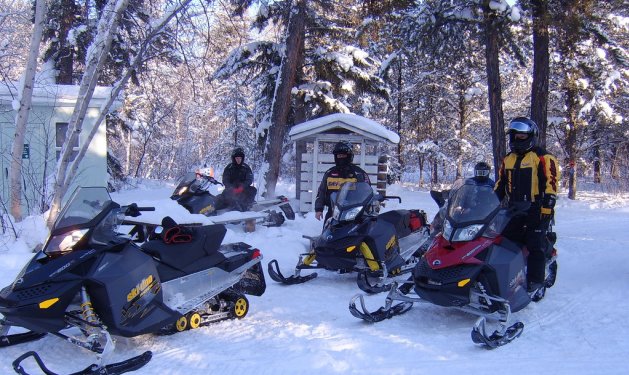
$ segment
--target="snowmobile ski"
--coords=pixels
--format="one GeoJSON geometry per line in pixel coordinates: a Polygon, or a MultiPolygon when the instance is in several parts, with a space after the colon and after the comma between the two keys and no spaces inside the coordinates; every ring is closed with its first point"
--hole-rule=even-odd
{"type": "Polygon", "coordinates": [[[490,335],[486,334],[485,319],[481,317],[474,326],[471,333],[471,337],[474,343],[480,344],[487,349],[494,349],[509,343],[521,335],[523,331],[524,325],[522,322],[517,322],[507,328],[506,326],[500,331],[496,330],[490,335]]]}
{"type": "Polygon", "coordinates": [[[295,274],[288,277],[284,276],[279,269],[278,261],[274,259],[268,263],[268,271],[269,275],[274,281],[288,285],[293,285],[307,282],[308,281],[317,277],[317,273],[314,273],[304,276],[299,275],[300,270],[298,268],[295,274]]]}
{"type": "MultiPolygon", "coordinates": [[[[147,351],[139,355],[126,360],[104,366],[100,366],[93,364],[82,370],[68,375],[115,375],[137,370],[142,367],[150,361],[152,357],[152,351],[147,351]]],[[[40,369],[47,375],[58,375],[46,367],[39,355],[33,351],[29,351],[17,358],[13,363],[13,368],[18,374],[25,375],[29,375],[21,365],[22,361],[30,357],[33,357],[40,369]]]]}
{"type": "Polygon", "coordinates": [[[362,294],[357,294],[350,300],[349,307],[350,313],[355,317],[371,323],[376,323],[407,312],[413,306],[412,302],[405,301],[392,305],[392,300],[387,298],[385,306],[381,307],[375,312],[369,312],[364,303],[364,298],[362,294]],[[356,304],[356,299],[360,300],[360,310],[356,304]]]}

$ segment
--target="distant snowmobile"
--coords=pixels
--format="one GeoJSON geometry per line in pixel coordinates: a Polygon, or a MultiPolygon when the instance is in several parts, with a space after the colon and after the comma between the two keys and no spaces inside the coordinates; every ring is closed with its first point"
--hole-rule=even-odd
{"type": "Polygon", "coordinates": [[[499,200],[491,187],[467,182],[449,196],[443,230],[432,241],[427,251],[415,268],[410,279],[400,285],[392,288],[387,296],[385,306],[372,313],[366,309],[363,295],[357,295],[352,298],[349,305],[350,312],[356,317],[369,322],[377,322],[409,311],[414,302],[426,302],[447,307],[451,307],[480,316],[472,330],[472,341],[488,348],[494,348],[508,343],[521,335],[524,326],[522,322],[510,323],[512,313],[521,310],[532,301],[539,301],[544,297],[546,290],[554,285],[557,272],[557,252],[554,246],[556,236],[554,232],[549,232],[546,244],[546,279],[543,287],[531,293],[527,292],[526,268],[528,252],[520,243],[514,242],[501,235],[513,217],[524,214],[529,207],[506,208],[501,206],[499,200]],[[498,321],[498,327],[492,334],[488,333],[487,320],[498,321]],[[417,296],[410,295],[412,289],[417,296]]]}
{"type": "MultiPolygon", "coordinates": [[[[0,291],[0,347],[38,339],[49,333],[98,354],[100,362],[85,369],[79,374],[119,374],[140,368],[151,359],[151,351],[115,364],[106,364],[107,356],[114,348],[113,335],[132,337],[143,334],[178,332],[228,318],[243,318],[250,306],[245,294],[259,296],[264,293],[266,286],[260,262],[262,258],[260,251],[244,243],[221,244],[226,232],[224,225],[181,227],[169,218],[164,218],[160,238],[146,241],[140,246],[116,231],[126,216],[139,216],[142,211],[150,211],[153,207],[122,206],[112,201],[105,188],[78,188],[56,221],[44,248],[28,263],[12,283],[0,291]],[[26,333],[7,334],[12,326],[28,329],[26,333]]],[[[14,361],[15,371],[22,373],[21,361],[32,355],[44,372],[48,373],[36,352],[29,352],[14,361]]]]}
{"type": "MultiPolygon", "coordinates": [[[[240,211],[242,207],[229,207],[217,209],[218,197],[212,194],[209,190],[211,185],[223,185],[213,177],[211,172],[207,172],[205,168],[195,172],[190,172],[181,178],[171,197],[190,212],[194,214],[202,214],[206,216],[216,216],[231,211],[240,211]]],[[[280,226],[284,223],[285,219],[294,220],[295,214],[287,198],[283,196],[279,196],[275,199],[271,199],[255,202],[252,207],[248,207],[246,211],[261,212],[259,218],[262,225],[269,226],[280,226]]]]}
{"type": "Polygon", "coordinates": [[[398,199],[401,203],[401,198],[376,194],[367,182],[348,182],[343,185],[334,199],[334,210],[321,235],[311,239],[311,251],[300,256],[294,275],[286,277],[281,273],[276,260],[271,260],[268,265],[269,276],[275,281],[290,285],[306,282],[318,276],[314,273],[304,276],[300,274],[302,270],[317,269],[324,269],[342,272],[357,272],[357,283],[360,289],[372,294],[386,290],[390,287],[390,278],[410,271],[421,255],[418,250],[428,235],[425,212],[418,210],[393,210],[378,215],[377,208],[382,201],[389,199],[398,199]]]}

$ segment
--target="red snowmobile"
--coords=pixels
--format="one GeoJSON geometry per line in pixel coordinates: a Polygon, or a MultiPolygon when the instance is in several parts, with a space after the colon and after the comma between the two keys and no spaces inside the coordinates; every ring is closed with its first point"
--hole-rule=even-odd
{"type": "Polygon", "coordinates": [[[350,312],[356,317],[369,322],[377,322],[407,312],[415,302],[426,302],[446,307],[451,307],[480,316],[473,328],[471,335],[474,342],[492,348],[507,344],[520,335],[524,326],[522,322],[510,323],[512,313],[521,310],[532,301],[537,302],[544,297],[546,289],[554,286],[557,270],[557,252],[554,246],[556,234],[549,230],[546,243],[546,279],[543,287],[531,293],[527,292],[526,268],[528,251],[522,244],[506,238],[503,233],[512,218],[525,214],[527,207],[502,207],[491,186],[479,186],[471,182],[467,182],[449,196],[442,232],[435,236],[427,251],[414,269],[411,277],[406,282],[393,286],[386,298],[385,306],[372,313],[366,309],[363,295],[355,295],[349,303],[350,312]],[[498,328],[490,335],[487,321],[497,321],[498,328]],[[413,289],[416,295],[411,294],[413,289]]]}

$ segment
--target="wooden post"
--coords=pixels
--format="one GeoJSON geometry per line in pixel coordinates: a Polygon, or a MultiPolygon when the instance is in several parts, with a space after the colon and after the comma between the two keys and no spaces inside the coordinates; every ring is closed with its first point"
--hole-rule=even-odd
{"type": "Polygon", "coordinates": [[[244,221],[244,232],[251,233],[249,232],[254,232],[256,228],[256,219],[248,219],[244,221]]]}
{"type": "Polygon", "coordinates": [[[376,188],[377,192],[383,195],[386,195],[386,189],[388,170],[387,156],[384,155],[379,157],[378,162],[377,184],[376,188]]]}

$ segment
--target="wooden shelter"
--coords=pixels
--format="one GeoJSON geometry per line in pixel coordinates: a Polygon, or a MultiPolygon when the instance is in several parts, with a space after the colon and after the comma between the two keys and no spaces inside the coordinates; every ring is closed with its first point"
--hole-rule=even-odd
{"type": "Polygon", "coordinates": [[[351,142],[354,147],[354,156],[353,163],[359,166],[369,174],[372,182],[378,181],[378,190],[383,191],[386,187],[386,164],[378,163],[382,159],[380,153],[386,144],[399,144],[399,136],[375,121],[356,115],[339,113],[322,117],[293,126],[289,133],[290,140],[296,143],[296,195],[300,202],[299,212],[308,212],[313,210],[318,188],[324,173],[335,164],[332,152],[335,144],[342,140],[351,142]]]}

